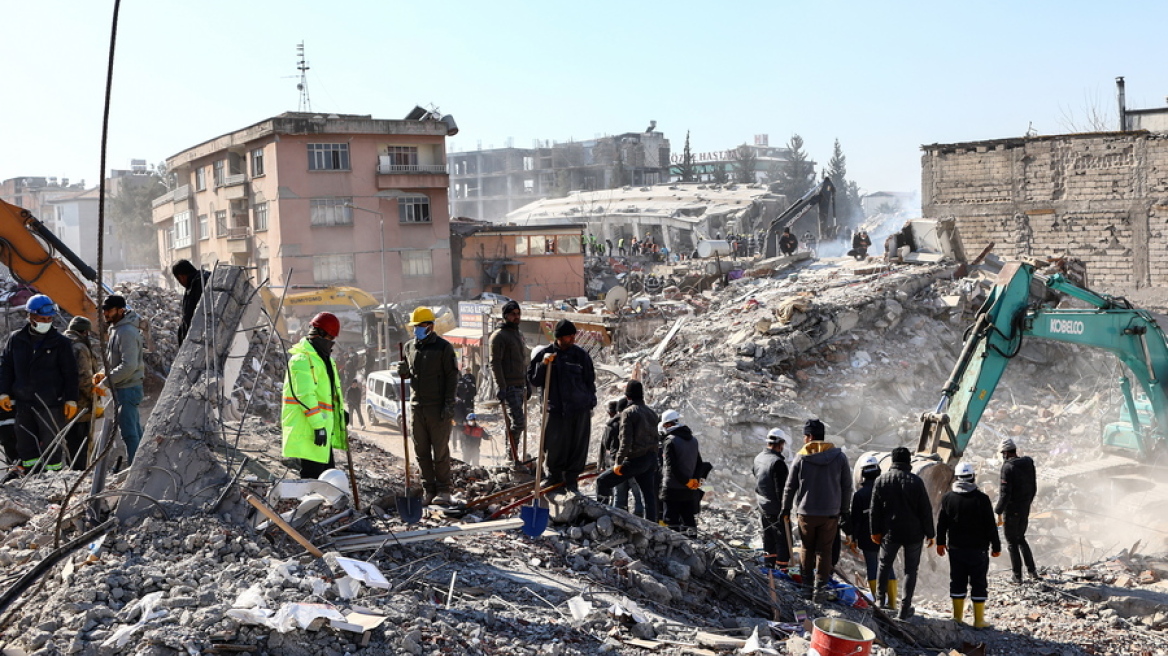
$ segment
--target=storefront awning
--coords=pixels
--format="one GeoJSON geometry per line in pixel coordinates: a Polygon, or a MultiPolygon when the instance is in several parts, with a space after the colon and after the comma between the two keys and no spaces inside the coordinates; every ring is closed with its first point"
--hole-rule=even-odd
{"type": "Polygon", "coordinates": [[[481,328],[456,328],[442,335],[442,337],[455,346],[478,346],[481,342],[482,332],[481,328]]]}

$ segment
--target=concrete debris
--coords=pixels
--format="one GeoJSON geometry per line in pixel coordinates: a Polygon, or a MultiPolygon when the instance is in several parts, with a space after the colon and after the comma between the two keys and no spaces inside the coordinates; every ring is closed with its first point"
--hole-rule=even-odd
{"type": "MultiPolygon", "coordinates": [[[[899,623],[859,603],[807,603],[791,580],[762,569],[749,464],[772,426],[796,432],[806,418],[817,415],[853,461],[864,451],[915,445],[918,413],[933,407],[960,345],[962,331],[991,277],[978,269],[954,279],[954,266],[797,259],[766,264],[717,291],[676,285],[674,301],[651,299],[669,310],[625,321],[608,372],[640,366],[650,401],[657,409],[676,408],[701,441],[703,457],[714,464],[693,538],[592,500],[590,483],[581,484],[584,496],[549,494],[553,524],[541,539],[526,539],[507,508],[523,498],[531,477],[483,444],[483,466],[455,465],[455,485],[466,508],[431,509],[419,524],[407,526],[392,512],[403,489],[399,435],[383,427],[352,431],[351,447],[363,512],[333,494],[301,516],[294,464],[280,457],[279,412],[282,347],[256,329],[232,356],[241,363],[233,410],[221,409],[203,456],[217,475],[207,491],[176,473],[162,475],[197,498],[201,512],[188,513],[177,500],[143,505],[142,518],[67,558],[0,614],[0,646],[37,654],[210,654],[230,651],[315,656],[350,654],[715,654],[746,647],[754,653],[811,654],[809,619],[829,615],[860,623],[877,633],[873,654],[979,655],[1168,654],[1168,549],[1159,488],[1128,459],[1098,459],[1098,425],[1112,403],[1113,365],[1098,353],[1070,346],[1027,342],[1019,352],[964,458],[978,469],[978,484],[996,498],[997,439],[1009,435],[1038,460],[1042,481],[1029,532],[1044,579],[1015,586],[1004,555],[992,563],[987,616],[996,629],[976,630],[949,620],[948,563],[929,552],[923,560],[915,618],[899,623]],[[268,500],[272,512],[296,519],[296,533],[324,557],[314,558],[303,544],[238,502],[245,494],[268,500]],[[219,509],[214,499],[222,492],[233,501],[219,509]]],[[[59,517],[65,537],[83,523],[84,499],[68,497],[81,472],[50,472],[0,485],[0,580],[14,581],[53,550],[59,517]]],[[[166,345],[173,337],[176,294],[127,286],[131,303],[152,320],[157,371],[190,370],[166,345]]],[[[130,495],[141,491],[125,473],[112,476],[99,510],[109,513],[120,488],[130,495]]],[[[498,410],[485,406],[478,414],[489,435],[503,433],[498,410]]],[[[855,579],[863,563],[845,551],[837,571],[855,579]]],[[[599,381],[602,397],[616,394],[624,382],[607,373],[599,381]]],[[[593,449],[603,422],[596,416],[593,449]]]]}

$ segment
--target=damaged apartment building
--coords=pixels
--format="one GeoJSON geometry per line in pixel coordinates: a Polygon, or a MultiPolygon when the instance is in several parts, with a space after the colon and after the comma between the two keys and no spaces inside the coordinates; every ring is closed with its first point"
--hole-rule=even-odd
{"type": "Polygon", "coordinates": [[[1065,256],[1085,262],[1090,286],[1124,294],[1168,284],[1168,174],[1168,108],[1127,110],[1123,101],[1123,79],[1118,78],[1120,126],[1119,131],[1018,137],[964,143],[936,144],[922,146],[922,212],[927,217],[955,217],[967,251],[974,254],[993,242],[995,253],[1008,258],[1065,256]]]}

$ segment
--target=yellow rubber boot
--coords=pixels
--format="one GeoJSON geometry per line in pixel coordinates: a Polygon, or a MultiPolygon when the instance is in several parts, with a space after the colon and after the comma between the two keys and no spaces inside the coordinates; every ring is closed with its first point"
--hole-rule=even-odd
{"type": "Polygon", "coordinates": [[[898,582],[894,579],[890,579],[887,583],[886,591],[887,593],[887,601],[886,608],[889,610],[897,610],[898,604],[897,605],[898,593],[898,582]]]}
{"type": "Polygon", "coordinates": [[[986,602],[982,601],[981,602],[973,601],[974,627],[979,629],[986,628],[992,628],[992,625],[985,621],[984,614],[986,602]]]}
{"type": "Polygon", "coordinates": [[[874,600],[879,600],[879,595],[877,594],[878,580],[868,580],[868,585],[874,600]]]}
{"type": "Polygon", "coordinates": [[[952,609],[953,615],[952,619],[959,624],[963,623],[963,617],[965,602],[965,598],[952,598],[952,609]]]}

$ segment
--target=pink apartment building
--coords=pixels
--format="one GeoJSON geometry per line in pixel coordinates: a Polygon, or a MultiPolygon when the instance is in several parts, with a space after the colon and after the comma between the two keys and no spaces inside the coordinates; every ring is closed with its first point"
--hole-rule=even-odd
{"type": "Polygon", "coordinates": [[[452,274],[445,139],[455,128],[429,113],[419,120],[383,120],[361,115],[327,115],[288,112],[197,145],[168,158],[167,165],[177,176],[177,188],[152,203],[163,267],[184,258],[209,269],[217,262],[256,267],[259,281],[269,277],[273,286],[316,287],[335,285],[354,285],[380,298],[384,285],[389,302],[409,303],[421,299],[451,295],[452,274]]]}

